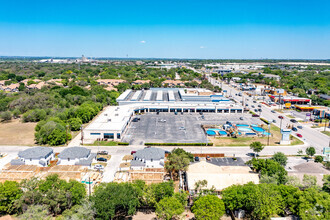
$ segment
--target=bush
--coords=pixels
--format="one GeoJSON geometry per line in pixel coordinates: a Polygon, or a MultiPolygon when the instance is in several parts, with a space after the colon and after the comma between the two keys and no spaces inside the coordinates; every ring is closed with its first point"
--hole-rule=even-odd
{"type": "Polygon", "coordinates": [[[44,123],[44,122],[40,124],[38,122],[38,131],[36,126],[36,128],[35,139],[38,144],[47,144],[53,146],[65,144],[66,140],[70,140],[71,138],[71,134],[66,135],[66,132],[65,127],[61,124],[57,122],[51,120],[44,123]]]}
{"type": "Polygon", "coordinates": [[[118,142],[118,145],[129,145],[129,143],[125,142],[118,142]]]}
{"type": "Polygon", "coordinates": [[[12,113],[9,111],[5,111],[7,112],[2,112],[0,116],[3,121],[10,121],[12,118],[12,113]]]}
{"type": "Polygon", "coordinates": [[[319,155],[315,156],[314,162],[315,161],[317,163],[322,163],[323,161],[323,157],[319,155]]]}
{"type": "Polygon", "coordinates": [[[31,110],[23,114],[23,122],[37,122],[43,120],[45,120],[47,116],[47,114],[45,110],[43,109],[33,109],[35,110],[31,110]]]}

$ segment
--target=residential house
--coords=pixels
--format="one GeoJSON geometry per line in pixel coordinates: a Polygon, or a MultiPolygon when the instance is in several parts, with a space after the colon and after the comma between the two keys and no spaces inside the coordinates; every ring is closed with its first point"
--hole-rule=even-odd
{"type": "Polygon", "coordinates": [[[99,79],[97,80],[96,80],[99,85],[115,86],[119,85],[119,84],[127,81],[120,79],[99,79]]]}
{"type": "Polygon", "coordinates": [[[96,157],[96,153],[91,153],[91,150],[83,147],[71,147],[64,149],[58,156],[58,165],[77,165],[86,166],[90,167],[92,163],[93,159],[97,158],[96,157]]]}
{"type": "Polygon", "coordinates": [[[19,90],[19,85],[20,87],[19,83],[14,83],[16,84],[11,84],[7,86],[2,86],[2,90],[4,90],[6,92],[18,92],[19,90]]]}
{"type": "Polygon", "coordinates": [[[136,80],[132,82],[132,85],[141,85],[146,83],[150,83],[150,80],[136,80]]]}
{"type": "Polygon", "coordinates": [[[25,150],[18,153],[18,159],[15,159],[11,161],[11,165],[35,165],[43,167],[45,167],[49,165],[50,161],[55,159],[55,156],[52,148],[46,147],[35,147],[33,148],[29,148],[25,150]]]}
{"type": "Polygon", "coordinates": [[[135,153],[133,155],[133,159],[131,162],[131,169],[134,170],[141,170],[147,168],[163,168],[164,166],[165,152],[165,150],[158,148],[150,147],[146,147],[145,149],[139,150],[135,153]]]}

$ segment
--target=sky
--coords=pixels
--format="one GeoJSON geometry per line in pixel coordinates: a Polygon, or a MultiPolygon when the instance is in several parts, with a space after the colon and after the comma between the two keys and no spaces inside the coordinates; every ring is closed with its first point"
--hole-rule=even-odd
{"type": "Polygon", "coordinates": [[[112,1],[58,0],[54,1],[24,0],[0,0],[0,56],[40,56],[63,57],[78,57],[82,55],[89,57],[146,58],[186,58],[221,59],[330,59],[330,0],[316,0],[312,1],[300,0],[204,0],[197,1],[191,0],[130,0],[112,1]]]}

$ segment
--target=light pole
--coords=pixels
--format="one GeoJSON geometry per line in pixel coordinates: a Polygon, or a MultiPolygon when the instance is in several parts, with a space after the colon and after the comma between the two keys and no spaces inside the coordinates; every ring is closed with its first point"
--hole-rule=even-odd
{"type": "Polygon", "coordinates": [[[83,146],[83,126],[81,126],[80,130],[81,128],[81,142],[83,146]]]}
{"type": "Polygon", "coordinates": [[[269,123],[268,126],[268,146],[271,144],[269,143],[270,141],[270,127],[271,123],[269,123]]]}

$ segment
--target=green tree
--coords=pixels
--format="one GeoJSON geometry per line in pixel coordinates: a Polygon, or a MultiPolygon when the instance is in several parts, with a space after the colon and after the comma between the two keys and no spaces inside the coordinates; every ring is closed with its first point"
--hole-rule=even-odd
{"type": "Polygon", "coordinates": [[[317,180],[316,176],[315,176],[304,174],[302,183],[304,188],[316,187],[317,185],[317,180]]]}
{"type": "Polygon", "coordinates": [[[158,218],[166,220],[170,220],[174,218],[176,218],[184,212],[184,207],[183,205],[177,198],[173,197],[165,197],[156,204],[156,211],[155,211],[158,218]]]}
{"type": "Polygon", "coordinates": [[[322,190],[326,192],[330,193],[330,175],[324,175],[322,181],[323,179],[323,185],[322,190]]]}
{"type": "Polygon", "coordinates": [[[93,203],[87,200],[84,200],[81,205],[76,205],[74,206],[70,209],[65,210],[62,214],[64,220],[94,220],[95,218],[96,211],[95,210],[93,203]]]}
{"type": "Polygon", "coordinates": [[[262,151],[264,148],[264,146],[260,143],[262,142],[252,142],[250,145],[250,149],[254,150],[252,151],[258,153],[262,151]]]}
{"type": "Polygon", "coordinates": [[[274,154],[272,158],[273,160],[277,162],[284,167],[286,166],[288,158],[287,160],[287,158],[284,153],[280,152],[278,152],[274,154]]]}
{"type": "Polygon", "coordinates": [[[309,147],[307,148],[306,149],[306,154],[311,157],[316,153],[315,148],[313,147],[309,147]]]}
{"type": "Polygon", "coordinates": [[[178,172],[186,171],[190,163],[191,159],[191,155],[183,150],[184,149],[174,149],[168,156],[166,162],[165,161],[165,166],[166,170],[170,173],[171,177],[172,180],[174,176],[174,174],[180,173],[178,172]]]}
{"type": "Polygon", "coordinates": [[[13,213],[14,209],[15,209],[14,204],[15,200],[19,199],[20,198],[22,194],[22,190],[19,188],[19,184],[17,182],[13,181],[5,181],[4,183],[0,183],[0,215],[4,215],[13,213]]]}
{"type": "Polygon", "coordinates": [[[172,197],[174,193],[174,186],[172,181],[167,182],[157,183],[156,183],[148,185],[145,186],[144,191],[144,203],[149,206],[154,206],[162,199],[166,197],[172,197]]]}
{"type": "Polygon", "coordinates": [[[323,157],[320,155],[316,155],[318,156],[315,156],[314,162],[318,163],[322,163],[323,161],[323,157]]]}
{"type": "Polygon", "coordinates": [[[49,220],[51,219],[51,215],[50,217],[49,214],[47,206],[43,205],[30,205],[27,210],[21,215],[19,217],[20,220],[41,220],[39,219],[49,220]]]}
{"type": "Polygon", "coordinates": [[[192,212],[194,213],[195,217],[197,220],[201,219],[208,220],[218,220],[225,212],[225,207],[223,201],[216,196],[214,195],[205,195],[207,196],[202,196],[197,199],[194,203],[194,204],[192,208],[192,212]]]}
{"type": "Polygon", "coordinates": [[[135,214],[137,206],[139,205],[139,195],[136,189],[133,184],[127,183],[103,183],[96,187],[94,195],[91,197],[91,201],[94,203],[94,207],[96,211],[96,217],[100,219],[112,219],[116,217],[131,215],[135,214]]]}
{"type": "Polygon", "coordinates": [[[82,120],[79,118],[72,118],[68,120],[68,122],[72,131],[76,131],[80,130],[82,124],[82,120]]]}

